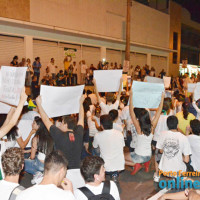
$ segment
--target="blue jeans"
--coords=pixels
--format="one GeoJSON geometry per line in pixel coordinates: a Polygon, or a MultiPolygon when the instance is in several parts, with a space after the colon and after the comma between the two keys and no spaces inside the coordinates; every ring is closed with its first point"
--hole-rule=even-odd
{"type": "Polygon", "coordinates": [[[40,162],[40,160],[38,160],[37,156],[34,160],[26,159],[25,160],[25,164],[24,171],[25,171],[31,174],[35,175],[36,172],[39,171],[43,172],[44,170],[44,163],[40,162]]]}

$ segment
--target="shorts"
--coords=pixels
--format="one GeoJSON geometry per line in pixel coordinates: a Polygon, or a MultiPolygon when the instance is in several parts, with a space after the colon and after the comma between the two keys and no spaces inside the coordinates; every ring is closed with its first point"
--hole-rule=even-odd
{"type": "Polygon", "coordinates": [[[131,158],[134,163],[143,163],[148,162],[151,158],[151,156],[142,156],[138,155],[134,152],[130,152],[130,154],[131,158]]]}

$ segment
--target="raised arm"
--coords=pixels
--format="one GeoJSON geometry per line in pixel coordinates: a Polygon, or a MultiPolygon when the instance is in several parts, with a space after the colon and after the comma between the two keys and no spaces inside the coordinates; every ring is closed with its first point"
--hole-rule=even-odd
{"type": "Polygon", "coordinates": [[[94,78],[93,81],[95,91],[97,98],[97,99],[100,105],[101,102],[101,99],[99,95],[99,93],[97,89],[96,80],[94,78]]]}
{"type": "Polygon", "coordinates": [[[78,124],[76,125],[80,125],[84,127],[84,111],[83,106],[84,96],[82,95],[80,99],[80,104],[79,117],[78,124]]]}
{"type": "Polygon", "coordinates": [[[138,121],[133,110],[133,99],[132,94],[133,96],[132,92],[132,88],[129,92],[130,97],[129,104],[129,110],[132,121],[135,127],[138,134],[141,134],[141,129],[138,121]]]}
{"type": "Polygon", "coordinates": [[[25,92],[25,88],[24,87],[21,93],[20,101],[14,113],[8,123],[1,128],[0,129],[0,138],[1,138],[5,135],[15,126],[20,115],[23,108],[25,102],[27,98],[27,96],[25,92]]]}
{"type": "Polygon", "coordinates": [[[6,119],[1,128],[2,128],[8,124],[12,117],[16,109],[13,107],[12,106],[8,114],[7,115],[6,119]]]}
{"type": "Polygon", "coordinates": [[[158,122],[160,115],[162,111],[164,99],[165,98],[165,94],[163,91],[160,104],[158,109],[153,120],[152,121],[152,122],[153,132],[158,122]]]}
{"type": "Polygon", "coordinates": [[[120,80],[120,84],[118,93],[117,98],[116,100],[120,101],[120,98],[122,89],[123,77],[121,77],[120,80]]]}
{"type": "Polygon", "coordinates": [[[50,120],[43,108],[41,104],[42,104],[42,101],[41,96],[38,96],[36,99],[37,106],[41,117],[43,122],[45,125],[48,131],[50,130],[50,128],[53,124],[50,120]]]}

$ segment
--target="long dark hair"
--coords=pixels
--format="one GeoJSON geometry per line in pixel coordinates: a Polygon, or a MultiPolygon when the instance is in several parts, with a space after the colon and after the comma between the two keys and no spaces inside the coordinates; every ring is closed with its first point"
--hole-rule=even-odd
{"type": "Polygon", "coordinates": [[[186,121],[189,113],[188,111],[189,105],[189,103],[184,102],[182,105],[183,111],[183,116],[186,121]]]}
{"type": "Polygon", "coordinates": [[[39,117],[35,117],[35,121],[39,127],[34,137],[37,137],[38,141],[37,146],[37,150],[40,152],[44,153],[45,155],[49,155],[53,150],[54,144],[53,140],[44,124],[41,118],[39,117]]]}
{"type": "Polygon", "coordinates": [[[149,136],[151,133],[152,127],[150,118],[149,113],[146,109],[141,109],[140,111],[140,115],[139,113],[138,118],[141,130],[144,135],[149,136]]]}
{"type": "MultiPolygon", "coordinates": [[[[7,136],[7,140],[10,141],[16,140],[16,138],[18,135],[18,128],[19,127],[15,126],[5,135],[7,136]]],[[[0,128],[4,123],[6,119],[7,115],[8,114],[0,114],[0,128]]]]}

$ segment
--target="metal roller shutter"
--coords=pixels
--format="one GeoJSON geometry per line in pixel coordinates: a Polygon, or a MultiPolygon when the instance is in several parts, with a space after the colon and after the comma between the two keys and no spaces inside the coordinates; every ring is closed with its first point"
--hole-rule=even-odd
{"type": "Polygon", "coordinates": [[[92,64],[95,66],[93,67],[97,67],[98,64],[101,59],[100,54],[100,48],[96,47],[82,46],[82,59],[86,61],[87,66],[90,67],[91,63],[92,64]]]}
{"type": "Polygon", "coordinates": [[[158,76],[162,69],[164,69],[166,73],[167,69],[167,57],[158,56],[152,55],[151,58],[151,66],[155,68],[156,72],[156,76],[158,76]]]}
{"type": "Polygon", "coordinates": [[[9,66],[14,56],[17,55],[19,59],[18,62],[21,62],[22,57],[25,57],[24,42],[24,38],[22,37],[8,36],[4,35],[0,35],[0,66],[4,65],[9,66]]]}
{"type": "Polygon", "coordinates": [[[52,57],[55,59],[55,63],[59,68],[61,67],[57,64],[59,63],[58,56],[59,58],[58,53],[59,55],[58,43],[56,42],[47,41],[39,40],[34,39],[33,42],[33,52],[34,60],[36,57],[40,57],[41,64],[42,66],[41,70],[40,79],[44,76],[46,68],[52,57]]]}
{"type": "Polygon", "coordinates": [[[118,65],[121,64],[122,64],[122,52],[117,50],[115,50],[107,49],[106,52],[106,59],[110,64],[112,61],[113,65],[116,61],[118,65]]]}
{"type": "Polygon", "coordinates": [[[135,60],[136,58],[136,53],[132,53],[131,51],[130,56],[130,67],[132,64],[135,69],[136,66],[135,60]]]}
{"type": "Polygon", "coordinates": [[[133,62],[134,66],[135,66],[139,65],[141,68],[147,64],[147,55],[146,54],[136,53],[135,56],[135,60],[133,60],[133,62]]]}

